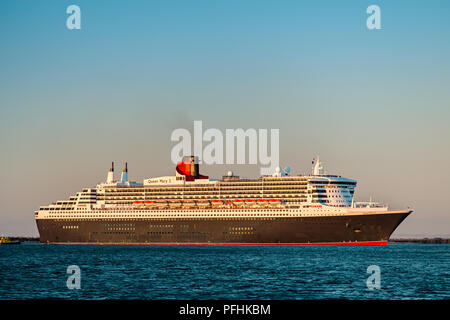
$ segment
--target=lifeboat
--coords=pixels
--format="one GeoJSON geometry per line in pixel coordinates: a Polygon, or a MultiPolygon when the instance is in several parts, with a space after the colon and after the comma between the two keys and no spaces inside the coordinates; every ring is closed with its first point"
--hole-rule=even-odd
{"type": "Polygon", "coordinates": [[[133,205],[137,207],[144,207],[144,201],[133,201],[133,205]]]}
{"type": "Polygon", "coordinates": [[[155,206],[157,206],[159,208],[163,208],[167,207],[168,204],[167,201],[163,200],[157,200],[159,201],[155,201],[155,206]]]}
{"type": "Polygon", "coordinates": [[[245,200],[245,203],[247,207],[256,207],[258,204],[256,200],[252,199],[247,199],[249,200],[245,200]]]}
{"type": "Polygon", "coordinates": [[[172,208],[180,208],[182,206],[182,202],[178,200],[173,200],[169,201],[169,207],[172,208]]]}
{"type": "Polygon", "coordinates": [[[221,206],[223,205],[223,201],[221,200],[212,200],[211,202],[213,206],[221,206]]]}
{"type": "Polygon", "coordinates": [[[265,199],[258,199],[257,202],[258,206],[263,207],[267,205],[268,201],[265,199]]]}
{"type": "Polygon", "coordinates": [[[198,207],[205,208],[205,207],[209,207],[211,204],[209,200],[199,200],[201,201],[197,201],[197,203],[198,207]]]}
{"type": "Polygon", "coordinates": [[[270,199],[269,202],[270,205],[275,206],[279,205],[281,204],[281,200],[279,199],[270,199]]]}
{"type": "Polygon", "coordinates": [[[182,207],[190,208],[194,208],[196,205],[196,203],[192,200],[184,200],[182,205],[184,206],[182,207]]]}
{"type": "Polygon", "coordinates": [[[237,206],[241,206],[244,205],[244,200],[236,199],[237,200],[233,200],[233,204],[237,206]]]}
{"type": "Polygon", "coordinates": [[[147,207],[154,206],[155,205],[155,201],[144,201],[144,205],[147,207]]]}

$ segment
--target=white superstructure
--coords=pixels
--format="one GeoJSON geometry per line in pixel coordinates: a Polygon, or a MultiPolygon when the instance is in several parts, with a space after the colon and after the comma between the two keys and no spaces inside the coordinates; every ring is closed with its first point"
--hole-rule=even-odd
{"type": "Polygon", "coordinates": [[[114,180],[114,162],[108,174],[106,182],[98,184],[96,187],[84,189],[67,200],[62,200],[40,208],[35,214],[35,219],[61,219],[69,221],[73,219],[130,219],[167,218],[174,219],[199,218],[212,219],[217,218],[238,219],[259,217],[265,219],[280,217],[338,216],[367,213],[369,214],[386,213],[389,208],[372,202],[359,204],[354,201],[354,192],[357,181],[338,176],[326,174],[318,156],[313,163],[313,174],[291,176],[288,170],[277,169],[274,175],[261,177],[257,179],[243,179],[230,172],[219,181],[205,177],[195,179],[188,175],[183,175],[179,169],[174,176],[167,176],[145,179],[140,183],[129,181],[127,164],[118,181],[114,180]]]}

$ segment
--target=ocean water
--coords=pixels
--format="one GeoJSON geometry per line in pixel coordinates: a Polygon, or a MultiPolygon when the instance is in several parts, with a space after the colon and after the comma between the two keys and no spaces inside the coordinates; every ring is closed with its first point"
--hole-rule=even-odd
{"type": "Polygon", "coordinates": [[[0,246],[0,299],[244,299],[450,299],[450,245],[414,244],[393,244],[378,247],[348,246],[119,246],[23,244],[19,245],[0,246]],[[68,289],[66,283],[69,276],[66,268],[71,265],[78,265],[81,271],[80,280],[81,289],[68,289]],[[372,275],[366,272],[370,264],[380,267],[380,288],[371,290],[367,286],[367,279],[372,275]]]}

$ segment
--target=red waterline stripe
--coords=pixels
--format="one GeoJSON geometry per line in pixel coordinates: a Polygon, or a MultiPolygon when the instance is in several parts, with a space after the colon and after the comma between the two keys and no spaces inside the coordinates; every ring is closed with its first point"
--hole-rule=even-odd
{"type": "Polygon", "coordinates": [[[84,245],[241,245],[245,246],[258,245],[266,245],[301,246],[328,246],[332,245],[355,246],[361,245],[366,246],[372,246],[387,245],[389,241],[369,241],[367,242],[349,242],[311,243],[102,243],[80,242],[52,242],[49,244],[84,245]]]}

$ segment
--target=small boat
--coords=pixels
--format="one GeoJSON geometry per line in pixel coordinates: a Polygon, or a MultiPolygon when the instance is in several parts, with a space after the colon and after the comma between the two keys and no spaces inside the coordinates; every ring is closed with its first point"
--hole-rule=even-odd
{"type": "Polygon", "coordinates": [[[213,206],[221,206],[223,205],[223,201],[221,200],[212,200],[211,202],[213,206]]]}
{"type": "Polygon", "coordinates": [[[245,205],[248,207],[256,207],[257,205],[257,204],[256,200],[252,199],[248,199],[246,200],[245,201],[245,205]]]}
{"type": "Polygon", "coordinates": [[[145,201],[133,201],[133,205],[136,207],[142,208],[145,207],[144,202],[145,201]]]}
{"type": "Polygon", "coordinates": [[[147,201],[149,200],[145,201],[144,200],[143,205],[142,207],[145,208],[151,208],[155,206],[155,201],[147,201]]]}
{"type": "Polygon", "coordinates": [[[159,208],[166,208],[168,205],[167,201],[163,200],[159,200],[155,201],[155,206],[159,208]]]}
{"type": "Polygon", "coordinates": [[[18,240],[12,240],[6,237],[1,237],[0,240],[0,245],[15,244],[19,244],[22,243],[18,240]]]}
{"type": "Polygon", "coordinates": [[[197,203],[198,207],[203,208],[209,207],[211,204],[209,200],[201,200],[197,201],[197,203]]]}
{"type": "Polygon", "coordinates": [[[178,200],[173,200],[169,201],[169,207],[172,208],[181,208],[182,206],[182,202],[178,200]]]}
{"type": "Polygon", "coordinates": [[[279,199],[270,199],[269,201],[270,205],[275,206],[277,206],[281,204],[283,202],[279,199]]]}
{"type": "Polygon", "coordinates": [[[182,204],[184,208],[185,207],[188,208],[192,208],[196,207],[196,205],[195,201],[191,200],[184,200],[182,204]]]}
{"type": "Polygon", "coordinates": [[[257,206],[262,207],[266,207],[268,205],[268,201],[265,199],[258,199],[257,202],[257,206]]]}

